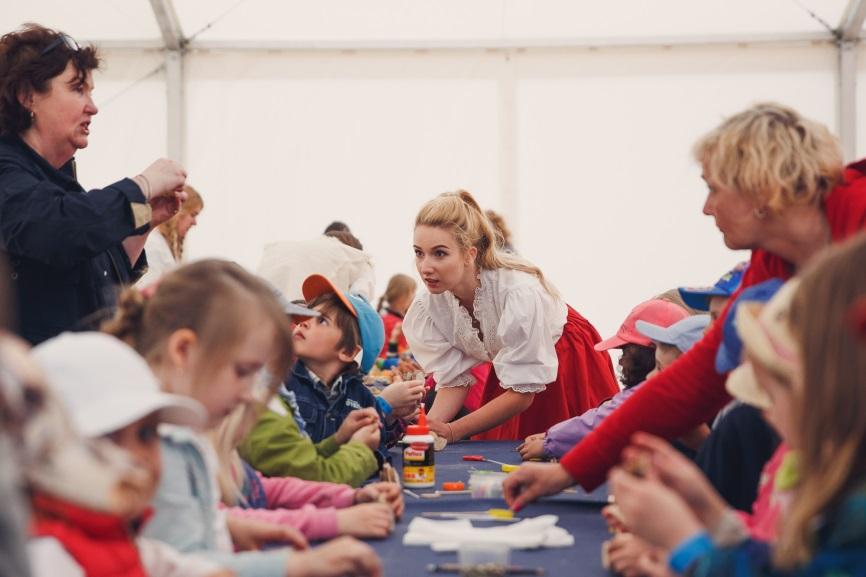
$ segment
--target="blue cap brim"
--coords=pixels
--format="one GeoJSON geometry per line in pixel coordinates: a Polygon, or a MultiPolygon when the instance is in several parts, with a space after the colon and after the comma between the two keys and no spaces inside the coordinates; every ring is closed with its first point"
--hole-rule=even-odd
{"type": "Polygon", "coordinates": [[[686,304],[693,309],[706,312],[709,311],[709,302],[711,297],[715,296],[728,297],[729,293],[716,287],[707,287],[698,289],[686,288],[679,288],[678,291],[681,297],[686,304]]]}
{"type": "Polygon", "coordinates": [[[667,329],[639,319],[635,324],[637,331],[652,340],[658,342],[669,344],[673,344],[671,332],[667,329]]]}

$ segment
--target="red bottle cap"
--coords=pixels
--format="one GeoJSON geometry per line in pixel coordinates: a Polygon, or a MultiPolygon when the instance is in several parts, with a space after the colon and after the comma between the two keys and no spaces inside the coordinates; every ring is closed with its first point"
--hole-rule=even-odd
{"type": "Polygon", "coordinates": [[[406,435],[428,435],[430,431],[427,421],[424,405],[421,404],[418,419],[416,424],[407,426],[406,431],[406,435]]]}

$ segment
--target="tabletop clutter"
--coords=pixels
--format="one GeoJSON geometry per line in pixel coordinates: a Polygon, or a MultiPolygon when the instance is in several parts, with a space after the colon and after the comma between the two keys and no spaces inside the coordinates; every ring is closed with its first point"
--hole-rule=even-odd
{"type": "MultiPolygon", "coordinates": [[[[479,506],[476,510],[462,511],[423,511],[412,519],[402,540],[403,545],[429,547],[436,552],[458,552],[458,563],[438,563],[427,565],[428,573],[457,573],[470,576],[524,575],[543,575],[545,569],[538,567],[517,567],[509,564],[511,549],[565,548],[574,545],[574,537],[564,528],[557,526],[558,515],[548,514],[532,517],[519,517],[506,508],[503,501],[501,507],[479,506]]],[[[500,470],[481,470],[469,468],[467,480],[443,482],[437,490],[435,436],[431,433],[422,405],[416,424],[408,425],[401,443],[402,465],[401,480],[407,495],[417,500],[468,497],[481,500],[503,499],[503,484],[508,472],[518,469],[519,465],[487,458],[483,455],[463,455],[462,461],[488,463],[499,466],[500,470]]]]}

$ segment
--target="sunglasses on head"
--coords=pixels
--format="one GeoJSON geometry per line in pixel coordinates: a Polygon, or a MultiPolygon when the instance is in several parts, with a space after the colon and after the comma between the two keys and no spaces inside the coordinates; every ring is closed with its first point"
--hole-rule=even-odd
{"type": "Polygon", "coordinates": [[[53,41],[41,51],[40,56],[44,56],[62,44],[72,52],[78,52],[80,48],[79,44],[71,37],[64,33],[59,33],[56,39],[53,41]]]}

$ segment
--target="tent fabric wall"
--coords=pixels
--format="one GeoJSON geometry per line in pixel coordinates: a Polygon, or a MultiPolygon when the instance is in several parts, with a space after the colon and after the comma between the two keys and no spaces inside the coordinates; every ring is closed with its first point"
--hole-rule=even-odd
{"type": "MultiPolygon", "coordinates": [[[[266,241],[312,237],[334,218],[348,221],[375,259],[380,291],[392,273],[413,271],[412,222],[419,205],[439,192],[465,187],[485,206],[502,211],[514,230],[519,251],[539,264],[570,302],[609,335],[632,305],[670,287],[709,283],[744,256],[725,249],[711,219],[701,214],[705,190],[690,149],[696,139],[726,116],[760,100],[780,100],[835,129],[837,117],[837,51],[830,41],[789,43],[603,48],[560,47],[499,50],[485,48],[344,50],[201,50],[193,43],[183,57],[185,157],[191,183],[204,194],[206,209],[189,238],[188,257],[228,257],[254,270],[266,241]]],[[[278,8],[269,0],[199,2],[174,0],[186,34],[193,33],[227,10],[236,9],[196,39],[209,42],[290,37],[311,42],[383,39],[411,44],[433,39],[492,39],[576,35],[737,33],[737,20],[712,19],[714,2],[698,23],[692,2],[662,1],[663,10],[679,9],[684,21],[643,13],[631,14],[613,28],[609,6],[602,27],[548,16],[595,11],[587,3],[555,2],[542,19],[522,1],[478,3],[500,19],[489,25],[461,3],[445,2],[434,16],[400,1],[407,27],[394,26],[394,14],[379,7],[352,26],[352,9],[334,0],[310,8],[303,18],[263,23],[261,15],[278,8]],[[460,15],[459,25],[445,26],[442,14],[460,15]],[[327,14],[347,16],[328,23],[327,14]]],[[[95,95],[101,111],[94,121],[90,147],[79,154],[79,173],[85,186],[96,187],[139,171],[167,151],[164,52],[106,48],[95,95]]],[[[96,22],[66,26],[67,9],[35,11],[23,18],[20,5],[5,30],[32,19],[95,39],[155,41],[160,31],[131,8],[105,10],[105,20],[118,21],[115,32],[98,33],[96,22]]],[[[744,32],[821,32],[821,26],[790,1],[766,0],[738,30],[744,32]]],[[[835,0],[809,4],[834,24],[847,2],[835,0]]],[[[866,110],[858,115],[859,153],[866,153],[866,110]]],[[[860,48],[858,91],[866,80],[866,56],[860,48]]],[[[732,14],[757,4],[740,0],[726,5],[732,14]]]]}

